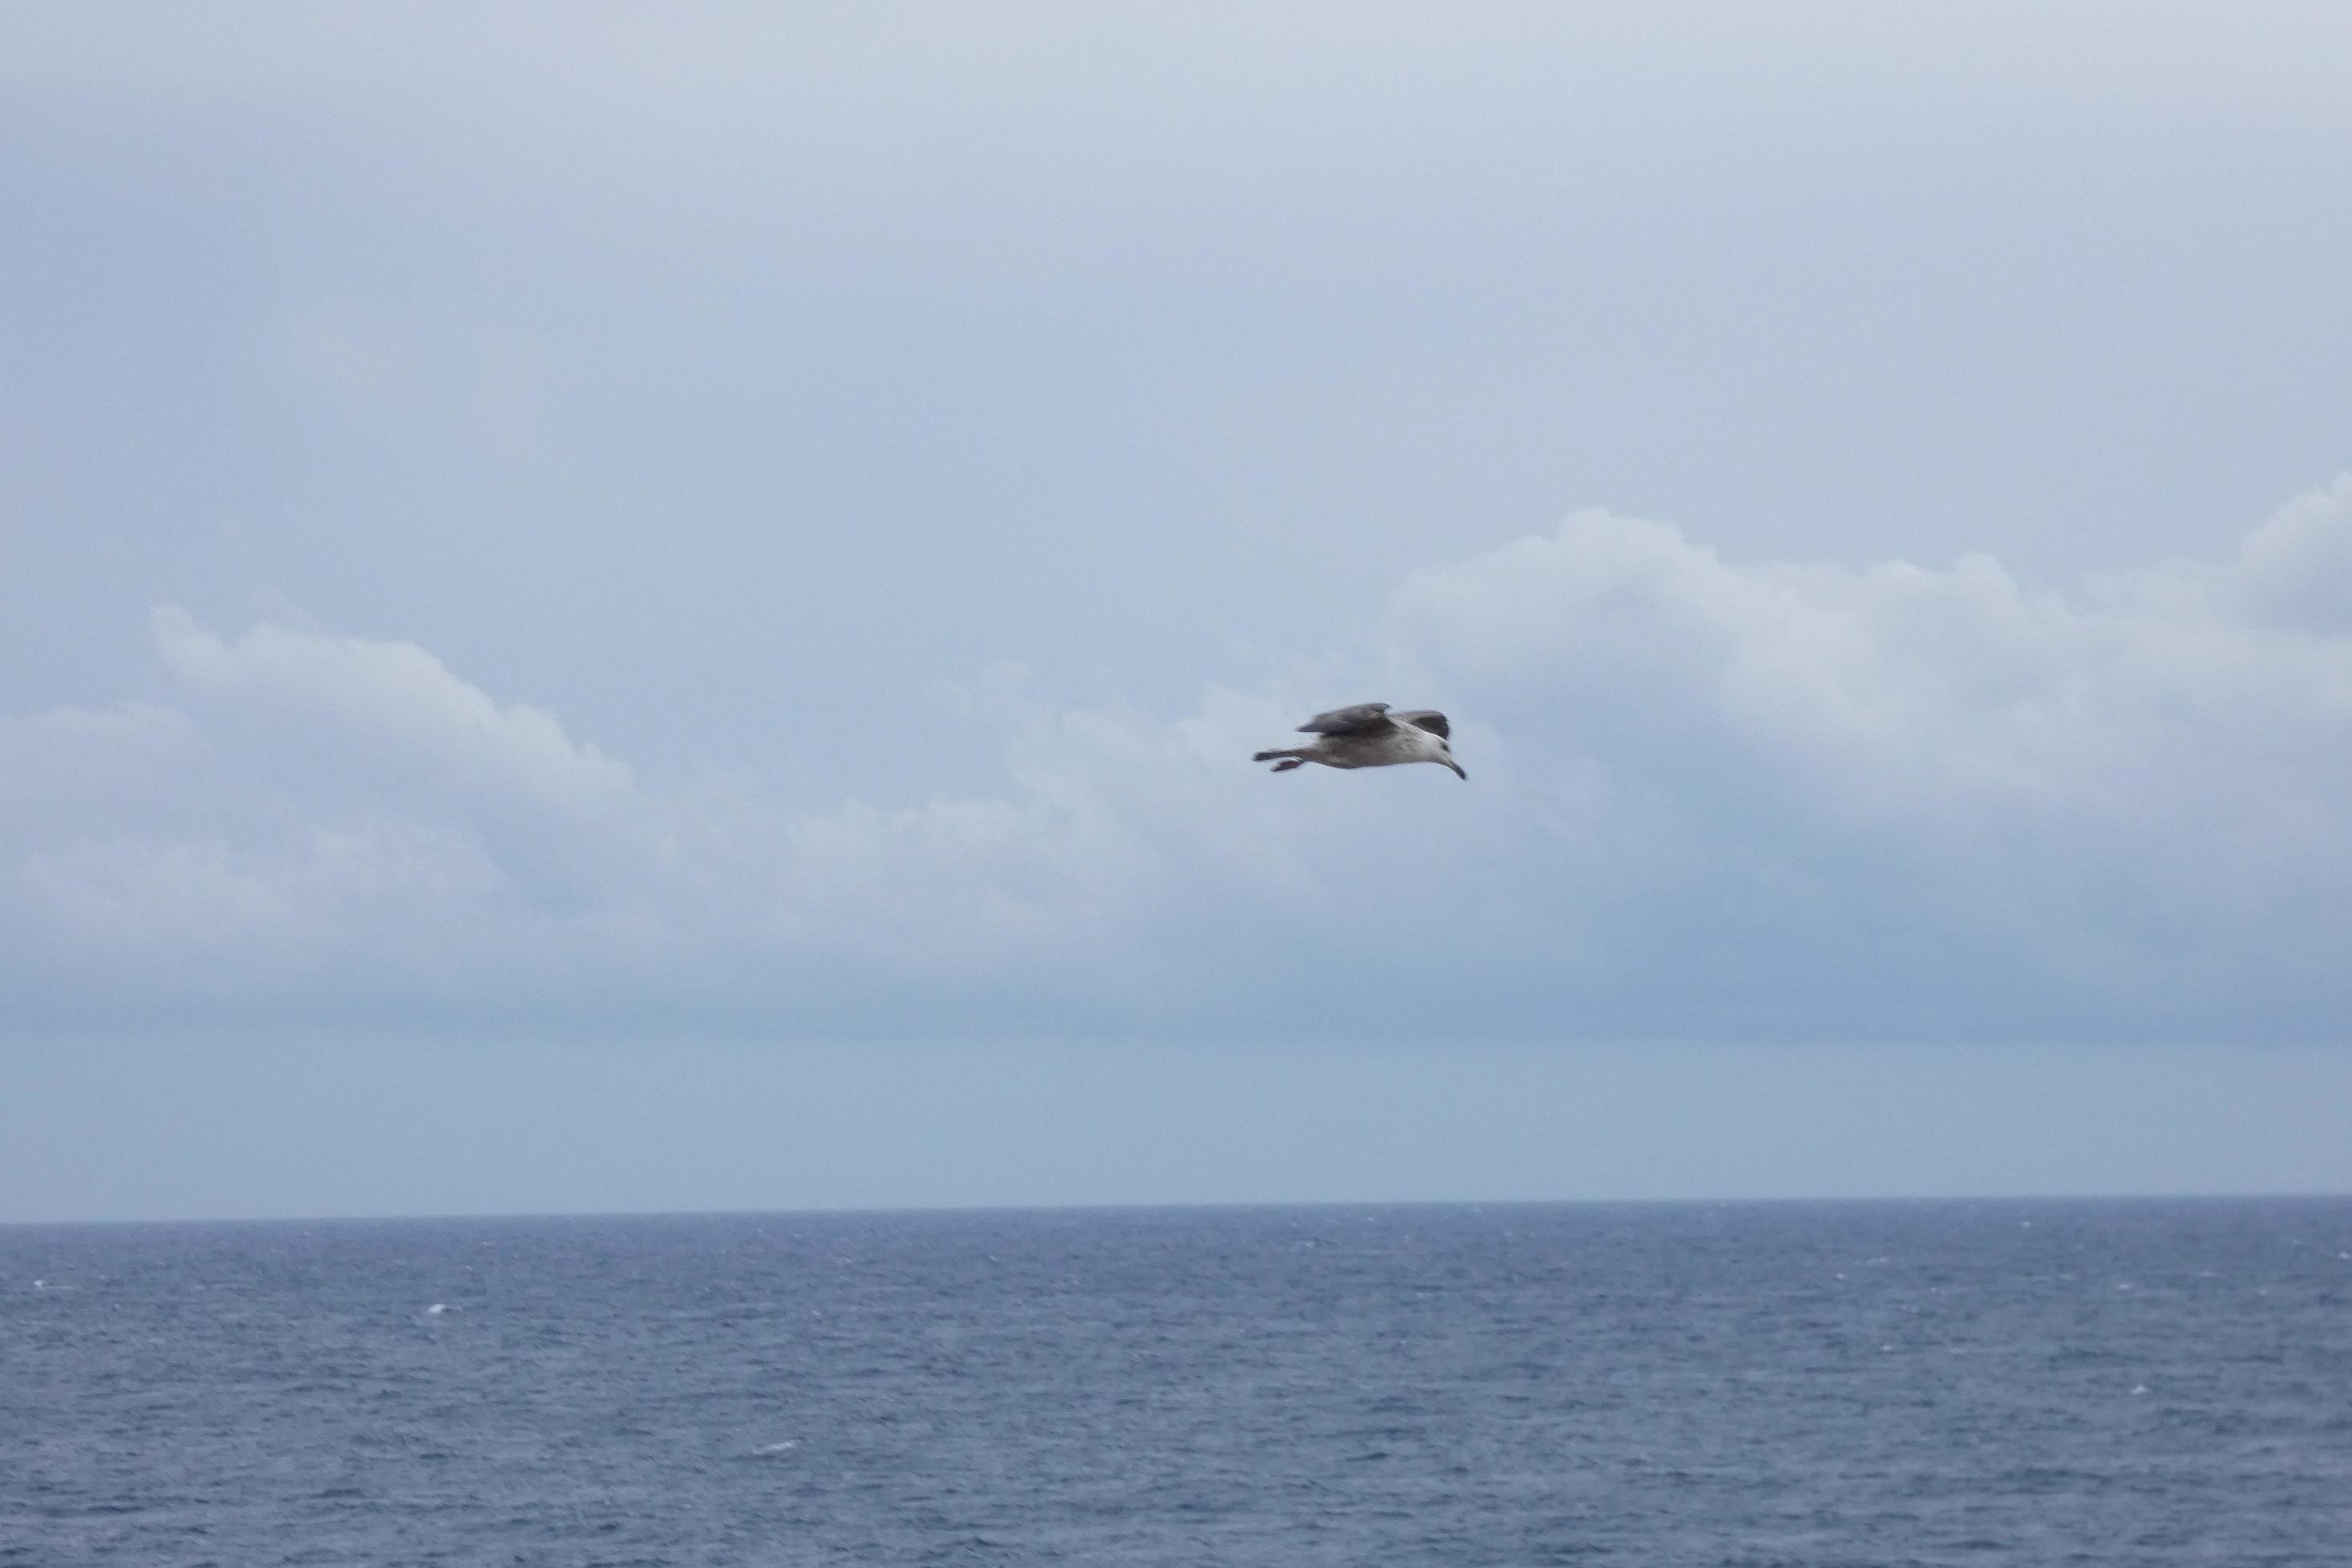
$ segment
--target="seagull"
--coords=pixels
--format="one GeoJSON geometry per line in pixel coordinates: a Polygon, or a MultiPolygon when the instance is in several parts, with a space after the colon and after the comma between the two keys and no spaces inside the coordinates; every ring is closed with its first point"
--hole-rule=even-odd
{"type": "Polygon", "coordinates": [[[1392,713],[1386,703],[1364,703],[1319,714],[1297,729],[1317,738],[1300,747],[1258,751],[1252,761],[1275,763],[1274,773],[1294,770],[1311,761],[1341,770],[1422,762],[1446,766],[1466,781],[1466,773],[1450,754],[1450,723],[1441,711],[1412,710],[1392,713]]]}

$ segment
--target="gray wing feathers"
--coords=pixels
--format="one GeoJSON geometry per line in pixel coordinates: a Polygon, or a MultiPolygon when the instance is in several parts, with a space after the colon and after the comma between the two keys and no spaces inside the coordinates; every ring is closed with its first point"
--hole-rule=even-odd
{"type": "Polygon", "coordinates": [[[1410,710],[1393,714],[1394,721],[1410,724],[1444,738],[1450,738],[1450,724],[1444,714],[1436,710],[1410,710]]]}
{"type": "Polygon", "coordinates": [[[1391,721],[1387,718],[1389,704],[1367,702],[1319,714],[1298,727],[1300,732],[1331,735],[1354,734],[1382,728],[1391,721]]]}

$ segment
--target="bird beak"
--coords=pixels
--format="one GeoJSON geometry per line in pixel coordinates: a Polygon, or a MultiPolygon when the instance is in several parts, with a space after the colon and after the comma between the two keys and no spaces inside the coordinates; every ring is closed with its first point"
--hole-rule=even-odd
{"type": "Polygon", "coordinates": [[[1448,766],[1462,779],[1466,781],[1466,773],[1459,764],[1449,757],[1445,760],[1448,766]]]}

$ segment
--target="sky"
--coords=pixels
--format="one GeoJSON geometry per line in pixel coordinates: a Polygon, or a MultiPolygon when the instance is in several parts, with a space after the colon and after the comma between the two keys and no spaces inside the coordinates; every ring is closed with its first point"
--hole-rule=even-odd
{"type": "Polygon", "coordinates": [[[2352,1191],[2352,47],[2337,5],[966,7],[15,7],[0,36],[0,1221],[950,1205],[2352,1191]],[[1245,760],[1318,710],[1365,700],[1446,710],[1465,768],[1265,775],[1245,760]]]}

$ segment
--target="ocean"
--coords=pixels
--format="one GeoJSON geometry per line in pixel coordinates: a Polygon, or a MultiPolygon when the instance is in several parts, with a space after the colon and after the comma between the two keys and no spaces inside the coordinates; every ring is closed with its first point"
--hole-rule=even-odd
{"type": "Polygon", "coordinates": [[[16,1227],[0,1229],[0,1564],[2342,1564],[2352,1561],[2352,1199],[1110,1210],[16,1227]]]}

